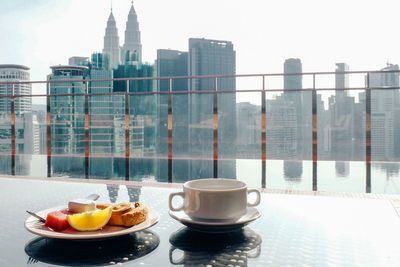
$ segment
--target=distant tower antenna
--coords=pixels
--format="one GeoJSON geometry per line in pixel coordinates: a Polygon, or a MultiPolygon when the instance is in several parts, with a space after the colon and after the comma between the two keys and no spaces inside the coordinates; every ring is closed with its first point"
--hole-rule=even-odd
{"type": "Polygon", "coordinates": [[[112,11],[112,0],[111,1],[111,13],[112,11]]]}

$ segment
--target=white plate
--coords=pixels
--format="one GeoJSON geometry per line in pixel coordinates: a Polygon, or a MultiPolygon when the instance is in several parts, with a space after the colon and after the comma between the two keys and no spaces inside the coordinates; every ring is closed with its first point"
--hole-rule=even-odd
{"type": "MultiPolygon", "coordinates": [[[[127,228],[128,227],[111,226],[107,225],[100,230],[89,232],[83,232],[77,231],[71,227],[68,228],[60,232],[54,231],[41,222],[35,217],[31,216],[25,221],[25,228],[30,232],[37,235],[50,238],[62,239],[79,240],[101,239],[120,236],[132,233],[146,229],[156,224],[159,220],[160,216],[156,211],[149,209],[148,212],[148,218],[143,222],[137,225],[127,228]]],[[[50,208],[36,213],[41,217],[46,218],[48,213],[53,211],[65,209],[65,206],[50,208]]]]}
{"type": "Polygon", "coordinates": [[[238,219],[234,220],[203,220],[193,219],[188,216],[184,211],[169,211],[170,216],[175,219],[179,221],[183,224],[195,230],[205,232],[212,232],[219,233],[235,231],[243,227],[253,221],[257,219],[261,216],[260,212],[254,207],[248,207],[246,214],[238,219]]]}

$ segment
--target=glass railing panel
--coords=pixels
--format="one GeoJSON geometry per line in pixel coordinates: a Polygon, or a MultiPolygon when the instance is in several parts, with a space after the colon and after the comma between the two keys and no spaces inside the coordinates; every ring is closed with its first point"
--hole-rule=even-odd
{"type": "Polygon", "coordinates": [[[312,190],[312,161],[292,160],[281,160],[271,159],[266,161],[266,188],[276,189],[293,190],[305,190],[309,191],[312,190]]]}
{"type": "Polygon", "coordinates": [[[310,92],[290,91],[286,91],[282,93],[274,93],[271,98],[269,93],[266,105],[267,127],[266,136],[267,134],[267,158],[272,159],[310,159],[311,153],[311,113],[311,96],[310,92]]]}
{"type": "Polygon", "coordinates": [[[365,162],[357,161],[327,161],[323,160],[318,162],[318,191],[341,192],[352,192],[365,193],[366,191],[365,187],[366,183],[366,171],[365,162]]]}
{"type": "Polygon", "coordinates": [[[288,90],[283,92],[267,92],[266,97],[266,183],[266,188],[284,188],[298,190],[311,190],[311,185],[312,169],[311,162],[302,160],[305,158],[311,158],[310,154],[311,148],[311,116],[305,113],[311,112],[311,105],[307,103],[312,101],[310,92],[303,92],[299,90],[288,90]]]}
{"type": "MultiPolygon", "coordinates": [[[[47,135],[46,114],[46,97],[42,96],[37,96],[33,97],[29,96],[30,97],[23,97],[25,104],[22,112],[16,113],[15,133],[16,141],[16,175],[24,175],[42,177],[47,177],[47,146],[46,139],[47,135]]],[[[36,86],[37,89],[40,86],[36,86]]]]}
{"type": "MultiPolygon", "coordinates": [[[[114,83],[101,81],[88,82],[89,97],[85,95],[87,83],[63,81],[50,84],[50,114],[51,158],[47,157],[47,131],[46,110],[47,98],[43,96],[15,96],[15,175],[47,176],[47,161],[51,163],[51,176],[111,179],[149,180],[182,182],[192,179],[213,177],[217,169],[217,176],[243,180],[251,186],[259,187],[307,190],[370,192],[396,192],[398,174],[396,162],[400,160],[400,137],[399,89],[387,88],[398,86],[398,78],[390,73],[370,73],[368,81],[366,73],[345,74],[337,73],[317,73],[311,74],[282,76],[273,74],[232,78],[228,77],[194,78],[190,80],[135,81],[129,81],[129,108],[125,109],[126,80],[119,83],[123,86],[114,92],[114,83]],[[370,100],[371,106],[372,166],[366,164],[366,107],[370,100]],[[313,151],[312,140],[313,94],[316,89],[317,146],[316,165],[312,162],[313,151]],[[167,93],[171,88],[172,128],[172,151],[168,146],[168,94],[155,93],[159,89],[161,93],[167,93]],[[266,124],[266,152],[262,150],[262,124],[266,124]],[[262,88],[265,88],[265,121],[261,123],[262,113],[262,88]],[[89,130],[85,131],[85,103],[88,99],[88,114],[89,130]],[[129,139],[125,135],[126,110],[129,118],[129,139]],[[364,88],[368,83],[372,90],[370,99],[364,88]],[[85,151],[85,137],[88,133],[88,151],[85,151]],[[124,150],[129,140],[129,154],[124,150]],[[26,111],[27,105],[33,108],[26,111]],[[217,112],[214,117],[214,105],[217,112]]],[[[8,94],[6,98],[1,98],[4,108],[0,117],[0,153],[2,174],[12,174],[11,140],[11,100],[8,94]]],[[[33,93],[46,93],[47,83],[31,84],[33,93]]]]}
{"type": "Polygon", "coordinates": [[[362,81],[363,77],[358,74],[356,75],[342,74],[339,72],[336,74],[320,74],[316,75],[316,87],[318,91],[317,98],[318,144],[318,160],[346,161],[355,160],[365,160],[365,101],[363,101],[364,90],[346,90],[351,84],[359,89],[363,87],[362,81]],[[327,90],[329,89],[337,89],[335,90],[327,90]]]}
{"type": "Polygon", "coordinates": [[[129,121],[130,135],[129,139],[130,143],[130,180],[155,180],[157,168],[156,141],[157,115],[157,95],[153,94],[137,94],[133,95],[130,95],[130,110],[129,121]]]}
{"type": "Polygon", "coordinates": [[[52,157],[51,162],[52,166],[52,176],[56,177],[63,176],[85,178],[85,98],[84,94],[86,89],[83,82],[74,83],[65,81],[67,82],[56,83],[50,84],[50,91],[52,95],[58,94],[58,96],[51,96],[50,100],[51,120],[51,149],[52,157]]]}
{"type": "MultiPolygon", "coordinates": [[[[236,133],[237,140],[236,143],[236,158],[241,159],[261,159],[261,119],[262,121],[261,112],[261,92],[249,93],[243,93],[237,92],[237,99],[243,99],[245,96],[247,101],[243,101],[236,103],[236,126],[237,124],[236,133]]],[[[268,118],[266,118],[266,127],[268,127],[268,118]]],[[[222,94],[221,97],[225,97],[222,94]]]]}
{"type": "Polygon", "coordinates": [[[362,82],[364,78],[358,74],[354,76],[338,72],[333,74],[317,74],[315,77],[315,86],[317,90],[317,145],[318,149],[317,156],[317,173],[316,177],[318,190],[326,191],[355,192],[365,192],[366,174],[365,163],[355,162],[352,161],[365,161],[365,103],[360,96],[364,93],[364,90],[347,90],[351,84],[355,88],[361,89],[364,87],[362,82]]]}
{"type": "MultiPolygon", "coordinates": [[[[168,181],[168,94],[163,94],[161,95],[155,95],[157,102],[157,110],[156,131],[156,136],[155,141],[156,145],[156,149],[157,167],[154,175],[156,180],[161,180],[168,181]]],[[[166,87],[166,93],[168,90],[168,80],[163,80],[161,85],[166,87]]],[[[179,107],[172,105],[173,116],[176,114],[174,109],[179,107]]],[[[173,117],[173,122],[175,122],[179,119],[177,117],[173,117]]],[[[171,98],[175,99],[175,95],[170,97],[173,97],[171,98]]],[[[179,140],[174,138],[177,143],[179,140]]]]}
{"type": "MultiPolygon", "coordinates": [[[[380,89],[375,89],[371,91],[371,157],[372,161],[400,161],[400,155],[400,94],[398,89],[385,89],[385,86],[396,86],[396,83],[391,84],[388,77],[388,84],[376,84],[374,81],[374,77],[371,73],[370,82],[370,87],[377,87],[380,89]]],[[[397,87],[398,85],[398,74],[397,77],[397,87]]]]}
{"type": "Polygon", "coordinates": [[[372,164],[371,171],[371,193],[386,194],[399,194],[400,190],[400,162],[376,162],[372,164]]]}
{"type": "Polygon", "coordinates": [[[237,120],[237,112],[236,93],[218,93],[217,98],[217,105],[218,109],[217,113],[218,117],[217,124],[218,122],[218,138],[217,142],[218,165],[218,177],[222,177],[236,179],[236,156],[238,151],[237,140],[238,133],[237,120]]]}
{"type": "Polygon", "coordinates": [[[10,84],[5,84],[1,86],[2,91],[0,97],[0,157],[0,166],[1,174],[12,174],[11,167],[11,99],[5,96],[12,94],[11,93],[12,88],[10,84]]]}
{"type": "MultiPolygon", "coordinates": [[[[172,115],[173,119],[172,128],[172,138],[173,142],[172,153],[173,158],[172,163],[172,180],[175,182],[181,182],[188,181],[190,176],[189,175],[190,158],[191,158],[190,152],[189,131],[189,121],[190,117],[189,108],[189,103],[188,99],[190,98],[190,94],[174,94],[172,97],[172,115]]],[[[166,135],[168,138],[168,131],[166,131],[166,135]]],[[[168,172],[163,172],[165,176],[168,172]]],[[[164,112],[168,112],[165,109],[164,112]]]]}
{"type": "Polygon", "coordinates": [[[191,181],[193,179],[214,177],[213,168],[213,157],[214,153],[213,146],[213,93],[202,93],[200,94],[193,94],[189,95],[191,105],[189,108],[189,153],[190,157],[189,168],[189,173],[188,177],[191,181]]]}
{"type": "MultiPolygon", "coordinates": [[[[236,90],[239,91],[260,90],[262,90],[263,86],[263,77],[261,76],[241,76],[236,78],[219,78],[220,81],[229,80],[232,82],[234,82],[236,90]]],[[[238,96],[238,102],[242,102],[251,101],[250,99],[246,99],[246,93],[242,94],[241,95],[240,99],[238,96]]]]}
{"type": "MultiPolygon", "coordinates": [[[[118,97],[110,95],[112,92],[112,83],[105,81],[107,82],[92,82],[89,87],[89,93],[96,94],[88,96],[89,108],[89,153],[90,157],[89,164],[89,178],[114,179],[118,179],[120,175],[115,175],[114,168],[114,158],[120,154],[116,148],[115,137],[119,137],[119,131],[124,131],[124,125],[120,125],[120,123],[124,113],[124,104],[123,99],[115,99],[118,97]]],[[[123,98],[121,95],[119,98],[123,98]]]]}
{"type": "Polygon", "coordinates": [[[327,73],[327,74],[324,73],[314,74],[315,80],[315,88],[318,89],[332,89],[336,88],[336,75],[331,73],[327,73]]]}
{"type": "MultiPolygon", "coordinates": [[[[243,101],[236,104],[237,137],[236,148],[236,178],[245,182],[250,186],[257,187],[261,187],[262,175],[262,164],[261,160],[262,156],[261,139],[261,120],[262,100],[261,102],[262,93],[258,92],[252,93],[242,93],[238,92],[236,98],[246,100],[248,101],[243,101]]],[[[268,119],[265,119],[266,124],[268,119]]]]}

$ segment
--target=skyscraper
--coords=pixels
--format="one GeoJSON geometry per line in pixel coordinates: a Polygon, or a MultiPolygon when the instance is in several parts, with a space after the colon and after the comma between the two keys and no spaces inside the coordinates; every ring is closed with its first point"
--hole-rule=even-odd
{"type": "MultiPolygon", "coordinates": [[[[284,74],[287,74],[302,73],[302,64],[300,59],[296,58],[290,58],[285,60],[284,65],[284,74]]],[[[284,78],[284,89],[302,89],[302,75],[285,75],[284,78]]]]}
{"type": "MultiPolygon", "coordinates": [[[[189,140],[188,135],[188,94],[172,94],[173,133],[173,153],[174,157],[173,166],[173,179],[176,181],[182,181],[188,177],[188,163],[187,159],[188,155],[189,140]],[[176,158],[182,158],[179,160],[176,158]]],[[[187,76],[188,72],[188,52],[165,49],[159,49],[157,52],[157,59],[156,63],[157,69],[157,76],[161,77],[182,76],[187,76]]],[[[157,129],[157,154],[166,156],[168,152],[168,95],[159,95],[157,98],[157,116],[158,120],[157,129]]],[[[171,82],[172,92],[179,92],[188,91],[188,79],[173,79],[171,82]]],[[[169,81],[166,79],[157,81],[157,88],[158,92],[168,92],[169,88],[169,81]]],[[[167,173],[167,160],[160,160],[158,171],[160,177],[167,173]]]]}
{"type": "MultiPolygon", "coordinates": [[[[37,143],[39,142],[39,136],[33,124],[33,121],[37,122],[36,117],[32,117],[32,101],[30,96],[25,97],[21,97],[21,95],[31,95],[32,91],[31,84],[25,83],[27,84],[14,84],[14,95],[17,95],[14,102],[15,120],[15,148],[17,153],[22,153],[29,154],[38,153],[37,143]]],[[[0,152],[11,152],[11,97],[0,97],[0,152]]],[[[22,82],[30,80],[30,70],[27,66],[12,64],[0,64],[0,82],[22,82]]],[[[12,84],[0,84],[0,95],[5,96],[12,96],[12,84]]],[[[21,164],[21,168],[26,168],[25,164],[21,164]]],[[[7,167],[3,170],[10,169],[10,167],[7,167]]],[[[2,167],[6,167],[0,163],[2,167]]]]}
{"type": "Polygon", "coordinates": [[[110,64],[111,68],[116,68],[120,62],[120,53],[119,38],[115,20],[111,8],[111,10],[107,23],[107,25],[104,38],[104,44],[103,53],[109,55],[110,64]]]}
{"type": "Polygon", "coordinates": [[[126,55],[128,51],[131,53],[136,55],[136,61],[142,62],[142,48],[140,34],[139,25],[136,12],[133,5],[133,1],[129,12],[128,17],[126,24],[125,37],[124,44],[122,48],[121,55],[121,61],[124,62],[125,60],[126,55]]]}
{"type": "Polygon", "coordinates": [[[348,97],[348,90],[339,90],[349,87],[349,75],[341,73],[349,70],[347,63],[336,63],[335,86],[336,90],[335,95],[329,98],[330,132],[330,136],[329,140],[330,144],[330,152],[331,160],[347,161],[352,159],[354,141],[353,137],[354,113],[354,107],[355,101],[354,97],[348,97]]]}
{"type": "Polygon", "coordinates": [[[85,85],[83,81],[77,82],[73,82],[70,80],[83,80],[88,78],[88,66],[81,66],[58,65],[51,67],[52,73],[48,76],[48,80],[53,81],[61,81],[59,82],[50,84],[50,95],[61,94],[69,94],[61,96],[53,96],[50,101],[51,121],[51,152],[56,156],[52,158],[52,171],[59,174],[66,173],[73,173],[76,175],[83,175],[84,171],[85,135],[85,96],[82,95],[85,93],[85,85]]]}
{"type": "MultiPolygon", "coordinates": [[[[304,112],[303,107],[303,97],[305,97],[301,91],[289,91],[292,90],[302,90],[302,75],[291,75],[297,73],[302,73],[302,64],[300,59],[294,58],[285,59],[284,66],[284,101],[286,101],[288,105],[294,107],[295,117],[295,128],[290,131],[291,135],[286,138],[282,136],[286,142],[293,142],[290,144],[286,144],[285,147],[294,147],[296,150],[292,150],[290,154],[286,154],[285,157],[292,158],[303,158],[303,145],[303,127],[304,127],[303,120],[303,114],[309,112],[304,112]]],[[[307,126],[305,129],[309,129],[307,126]]]]}
{"type": "MultiPolygon", "coordinates": [[[[188,76],[214,75],[234,75],[236,71],[236,55],[231,41],[225,41],[193,38],[189,38],[188,72],[188,76]]],[[[213,94],[190,94],[189,141],[191,145],[191,154],[206,158],[212,158],[213,152],[213,94]]],[[[235,78],[230,77],[217,79],[217,91],[233,91],[229,93],[218,94],[218,155],[220,159],[225,158],[231,158],[236,156],[235,144],[236,140],[236,83],[235,78]]],[[[214,79],[191,79],[189,82],[189,91],[214,91],[214,79]]],[[[212,173],[212,162],[203,161],[192,162],[197,166],[191,170],[192,178],[204,176],[211,177],[212,173]]],[[[236,171],[229,163],[226,167],[222,166],[225,162],[220,161],[220,167],[218,168],[219,176],[232,177],[236,177],[236,171]]]]}
{"type": "MultiPolygon", "coordinates": [[[[88,89],[91,94],[106,94],[104,95],[93,95],[89,97],[89,138],[90,142],[89,146],[91,155],[103,155],[103,157],[96,158],[92,158],[89,165],[90,171],[90,175],[93,177],[109,177],[113,175],[113,157],[115,152],[114,141],[115,137],[114,135],[115,123],[114,119],[119,108],[114,106],[117,102],[113,100],[115,96],[109,95],[113,90],[113,81],[90,81],[88,89]]],[[[101,53],[93,53],[91,59],[92,59],[89,65],[89,78],[93,80],[98,79],[113,79],[113,72],[108,66],[108,56],[101,53]]]]}
{"type": "MultiPolygon", "coordinates": [[[[336,63],[336,67],[337,67],[335,71],[336,72],[335,77],[335,88],[339,89],[340,88],[349,88],[349,74],[344,74],[341,72],[345,72],[349,71],[349,66],[345,63],[336,63]]],[[[348,95],[348,91],[346,90],[342,90],[340,91],[336,91],[337,96],[338,94],[342,94],[347,96],[348,95]]]]}
{"type": "Polygon", "coordinates": [[[400,133],[400,129],[395,126],[400,126],[398,121],[400,118],[400,107],[399,109],[400,95],[398,89],[389,89],[385,90],[384,87],[399,87],[399,72],[398,74],[399,66],[397,65],[389,64],[381,70],[383,72],[370,73],[369,78],[369,87],[376,88],[371,93],[371,140],[372,144],[371,151],[372,160],[391,160],[396,156],[400,156],[398,149],[400,149],[400,143],[399,139],[400,133]]]}
{"type": "MultiPolygon", "coordinates": [[[[29,81],[30,77],[29,68],[25,66],[21,65],[9,64],[0,64],[0,81],[7,81],[14,82],[25,81],[29,81]]],[[[18,97],[15,101],[15,113],[19,115],[26,113],[30,113],[32,109],[31,97],[18,97]]],[[[14,95],[29,95],[32,93],[31,84],[14,84],[14,95]]],[[[10,103],[10,98],[0,98],[0,113],[10,113],[11,106],[10,103]]],[[[0,95],[6,95],[11,96],[12,92],[12,88],[11,84],[2,84],[0,87],[0,95]]]]}

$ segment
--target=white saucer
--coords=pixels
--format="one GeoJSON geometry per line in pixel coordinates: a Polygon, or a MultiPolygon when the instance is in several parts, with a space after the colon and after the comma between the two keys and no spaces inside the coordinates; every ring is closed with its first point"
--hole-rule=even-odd
{"type": "Polygon", "coordinates": [[[197,231],[206,232],[214,232],[218,233],[229,232],[237,230],[243,227],[253,221],[257,219],[261,216],[260,212],[254,207],[248,207],[246,214],[239,218],[235,220],[204,220],[194,219],[190,217],[183,211],[169,211],[169,215],[183,224],[197,231]]]}

